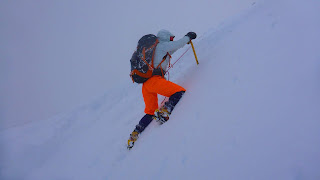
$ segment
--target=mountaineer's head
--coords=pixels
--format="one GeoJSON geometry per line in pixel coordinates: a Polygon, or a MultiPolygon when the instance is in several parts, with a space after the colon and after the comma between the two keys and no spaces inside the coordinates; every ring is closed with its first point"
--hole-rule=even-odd
{"type": "Polygon", "coordinates": [[[166,42],[170,41],[173,41],[173,39],[175,36],[170,32],[167,30],[163,29],[158,32],[157,36],[160,42],[163,42],[168,41],[166,42]]]}

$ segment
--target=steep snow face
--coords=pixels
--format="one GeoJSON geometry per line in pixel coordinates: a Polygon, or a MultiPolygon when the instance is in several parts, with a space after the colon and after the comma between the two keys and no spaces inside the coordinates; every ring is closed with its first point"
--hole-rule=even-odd
{"type": "MultiPolygon", "coordinates": [[[[130,133],[143,115],[144,104],[141,95],[141,85],[125,83],[88,105],[67,114],[54,117],[48,120],[30,124],[0,132],[1,154],[0,166],[1,170],[0,179],[102,179],[246,179],[268,180],[273,179],[320,179],[320,153],[320,95],[320,59],[319,42],[320,16],[318,11],[319,1],[297,1],[281,0],[253,4],[250,10],[230,20],[194,41],[200,64],[196,65],[192,51],[188,52],[174,67],[170,73],[170,80],[182,85],[188,90],[166,124],[160,126],[153,122],[141,135],[134,148],[130,152],[126,148],[126,141],[130,133]]],[[[177,59],[188,47],[173,56],[173,60],[177,59]]]]}

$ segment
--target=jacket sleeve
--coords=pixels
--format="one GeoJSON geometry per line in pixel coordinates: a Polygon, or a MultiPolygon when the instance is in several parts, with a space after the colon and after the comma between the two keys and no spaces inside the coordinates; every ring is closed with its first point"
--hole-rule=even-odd
{"type": "Polygon", "coordinates": [[[168,53],[172,54],[176,51],[181,48],[185,45],[190,41],[190,38],[186,36],[184,36],[184,37],[176,41],[165,42],[163,46],[164,49],[162,49],[166,52],[170,52],[168,53]]]}

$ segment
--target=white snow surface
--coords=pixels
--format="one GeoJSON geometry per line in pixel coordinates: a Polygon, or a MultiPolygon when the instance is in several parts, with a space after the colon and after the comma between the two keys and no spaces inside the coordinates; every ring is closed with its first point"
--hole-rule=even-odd
{"type": "MultiPolygon", "coordinates": [[[[109,91],[95,101],[68,113],[58,115],[47,120],[33,122],[25,125],[0,131],[1,154],[0,161],[0,179],[9,180],[41,180],[45,179],[60,180],[118,180],[123,179],[162,180],[166,179],[271,180],[320,180],[320,43],[320,0],[272,0],[253,3],[250,9],[229,20],[196,39],[194,43],[200,63],[197,67],[192,50],[188,51],[170,71],[170,80],[186,88],[187,92],[176,107],[168,122],[161,126],[153,121],[143,133],[132,150],[126,150],[126,143],[130,133],[143,115],[144,104],[141,92],[141,85],[125,82],[109,91]]],[[[172,57],[174,62],[188,47],[184,47],[172,57]]]]}

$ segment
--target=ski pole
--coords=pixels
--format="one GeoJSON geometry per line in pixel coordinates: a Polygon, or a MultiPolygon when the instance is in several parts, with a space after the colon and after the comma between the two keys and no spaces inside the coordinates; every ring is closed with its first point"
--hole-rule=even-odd
{"type": "Polygon", "coordinates": [[[194,46],[191,40],[190,39],[190,43],[192,47],[196,61],[197,65],[199,64],[197,56],[195,50],[194,46]]]}

